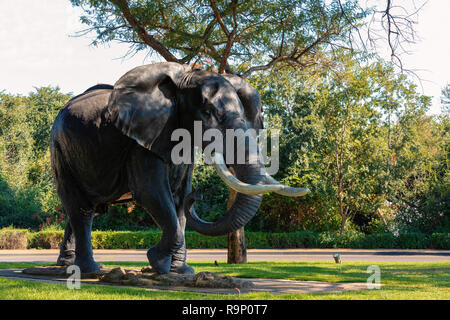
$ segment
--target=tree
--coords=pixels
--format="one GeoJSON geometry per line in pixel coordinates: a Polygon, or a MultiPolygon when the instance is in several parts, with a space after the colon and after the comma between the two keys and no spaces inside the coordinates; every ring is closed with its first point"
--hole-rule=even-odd
{"type": "Polygon", "coordinates": [[[2,185],[0,192],[0,226],[8,226],[13,224],[18,227],[35,228],[39,227],[39,220],[34,218],[38,213],[42,213],[41,219],[56,220],[58,214],[55,209],[59,203],[54,187],[51,172],[49,147],[51,126],[56,115],[70,97],[70,95],[61,93],[58,88],[44,87],[38,88],[28,96],[11,95],[0,92],[0,181],[2,185]]]}
{"type": "MultiPolygon", "coordinates": [[[[426,108],[420,110],[420,100],[417,104],[407,104],[398,116],[398,121],[393,127],[393,134],[394,138],[392,146],[393,154],[390,183],[388,187],[388,199],[397,210],[396,221],[400,231],[408,231],[429,233],[447,231],[450,224],[449,216],[450,208],[450,190],[448,165],[449,127],[448,115],[442,115],[433,117],[425,114],[426,108]]],[[[429,98],[424,101],[422,106],[428,107],[430,103],[429,98]]]]}
{"type": "MultiPolygon", "coordinates": [[[[441,224],[445,205],[445,188],[431,189],[436,183],[435,176],[445,164],[445,121],[438,122],[426,116],[426,111],[430,104],[430,98],[417,93],[416,86],[410,82],[404,74],[397,74],[392,65],[380,60],[366,60],[354,55],[342,53],[334,58],[336,65],[334,70],[316,68],[292,73],[276,67],[271,71],[251,79],[261,93],[267,119],[271,127],[280,129],[280,169],[277,178],[285,184],[306,185],[311,188],[311,196],[287,201],[275,195],[265,195],[260,211],[269,218],[268,224],[277,222],[282,231],[293,230],[300,227],[310,230],[338,230],[342,233],[347,227],[369,232],[379,224],[391,231],[406,223],[404,218],[395,227],[392,220],[403,215],[423,225],[428,220],[428,231],[441,224]],[[424,208],[434,205],[435,210],[428,211],[424,208]]],[[[445,174],[440,172],[439,176],[445,181],[445,174]]]]}

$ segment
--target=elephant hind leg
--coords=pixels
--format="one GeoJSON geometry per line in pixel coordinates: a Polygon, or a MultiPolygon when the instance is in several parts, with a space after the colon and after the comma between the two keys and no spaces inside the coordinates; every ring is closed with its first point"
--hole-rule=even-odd
{"type": "MultiPolygon", "coordinates": [[[[100,269],[99,265],[94,261],[91,240],[91,231],[94,213],[93,209],[88,204],[84,199],[73,196],[78,192],[73,192],[69,201],[65,201],[64,198],[61,199],[64,207],[69,217],[70,224],[75,242],[75,259],[72,263],[80,267],[81,272],[94,272],[100,269]]],[[[70,251],[65,250],[65,253],[70,253],[70,251]]]]}
{"type": "Polygon", "coordinates": [[[71,263],[79,266],[82,272],[94,272],[100,269],[97,263],[94,262],[91,240],[91,231],[94,212],[92,204],[88,201],[83,192],[78,189],[74,183],[69,183],[74,180],[61,179],[58,184],[57,192],[68,217],[68,221],[63,242],[60,248],[60,256],[57,262],[63,264],[71,263]],[[75,255],[73,258],[73,251],[75,255]]]}
{"type": "Polygon", "coordinates": [[[92,203],[91,203],[83,190],[81,190],[69,166],[66,162],[58,143],[54,142],[52,146],[52,169],[58,195],[68,217],[68,223],[65,232],[65,236],[61,248],[60,258],[58,262],[65,263],[72,263],[72,259],[63,260],[66,256],[71,254],[71,250],[75,249],[75,258],[72,264],[79,266],[82,272],[93,272],[100,269],[93,259],[93,254],[91,242],[91,230],[94,212],[92,203]]]}
{"type": "Polygon", "coordinates": [[[69,218],[66,224],[63,241],[62,242],[60,246],[60,252],[57,261],[57,265],[60,266],[66,266],[73,265],[75,261],[75,240],[72,228],[70,222],[69,218]]]}

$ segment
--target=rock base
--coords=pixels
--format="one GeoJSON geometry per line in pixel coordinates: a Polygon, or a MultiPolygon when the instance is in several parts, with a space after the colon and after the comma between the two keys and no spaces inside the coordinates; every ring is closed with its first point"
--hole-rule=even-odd
{"type": "MultiPolygon", "coordinates": [[[[111,269],[102,268],[100,271],[93,273],[81,273],[81,279],[97,279],[101,282],[119,285],[149,287],[189,287],[206,288],[229,289],[251,289],[255,285],[250,281],[245,279],[241,279],[229,276],[225,276],[209,272],[202,272],[195,274],[175,274],[177,273],[161,274],[154,272],[150,267],[145,267],[140,270],[126,269],[120,267],[111,269]]],[[[24,269],[22,272],[29,275],[66,278],[72,275],[72,273],[67,273],[67,266],[48,266],[46,267],[36,267],[24,269]]]]}

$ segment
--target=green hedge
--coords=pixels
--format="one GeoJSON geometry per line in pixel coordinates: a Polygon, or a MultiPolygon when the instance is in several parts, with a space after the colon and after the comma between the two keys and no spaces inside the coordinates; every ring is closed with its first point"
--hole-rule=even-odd
{"type": "Polygon", "coordinates": [[[431,243],[433,248],[438,249],[449,249],[450,247],[450,233],[433,233],[431,237],[431,243]]]}
{"type": "MultiPolygon", "coordinates": [[[[352,232],[341,235],[330,233],[319,233],[307,231],[297,231],[299,232],[281,233],[245,232],[247,248],[252,249],[283,248],[345,248],[376,249],[380,248],[391,249],[450,249],[450,233],[435,233],[431,235],[420,233],[410,233],[395,235],[391,233],[379,233],[367,235],[356,232],[352,232]]],[[[161,231],[92,231],[92,244],[94,249],[145,249],[157,243],[161,236],[161,231]]],[[[57,249],[63,238],[63,231],[48,230],[32,233],[25,229],[0,229],[0,249],[24,249],[28,248],[57,249]]],[[[227,236],[214,237],[204,236],[195,232],[187,231],[186,236],[187,248],[227,248],[227,236]]]]}

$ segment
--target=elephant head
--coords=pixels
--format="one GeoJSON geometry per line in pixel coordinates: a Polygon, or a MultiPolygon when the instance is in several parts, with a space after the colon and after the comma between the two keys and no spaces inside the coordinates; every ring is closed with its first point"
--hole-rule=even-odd
{"type": "MultiPolygon", "coordinates": [[[[171,161],[170,156],[174,145],[171,141],[171,135],[175,129],[185,129],[192,133],[194,129],[194,121],[201,121],[203,131],[210,129],[218,129],[225,138],[227,129],[259,129],[263,127],[261,102],[257,90],[240,77],[232,75],[222,75],[202,70],[191,70],[189,66],[171,62],[140,66],[130,71],[116,82],[108,104],[110,119],[118,129],[144,147],[150,150],[167,162],[171,161]]],[[[221,179],[230,187],[239,192],[231,208],[221,218],[214,222],[207,222],[198,217],[192,205],[199,194],[195,191],[186,197],[184,207],[188,223],[192,229],[206,235],[223,235],[234,231],[242,227],[254,216],[260,205],[263,193],[275,192],[288,196],[303,196],[309,191],[305,188],[293,188],[282,185],[266,173],[257,148],[253,152],[247,147],[255,136],[248,136],[247,140],[244,139],[246,153],[244,163],[237,164],[234,158],[230,163],[225,162],[227,150],[222,150],[213,154],[212,163],[221,179]],[[230,173],[229,166],[235,171],[235,177],[230,173]]]]}

